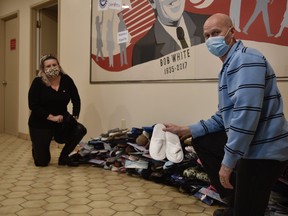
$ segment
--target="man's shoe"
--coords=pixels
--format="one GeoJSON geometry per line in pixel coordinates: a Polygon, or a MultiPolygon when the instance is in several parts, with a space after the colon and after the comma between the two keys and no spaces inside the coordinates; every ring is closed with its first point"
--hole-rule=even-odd
{"type": "Polygon", "coordinates": [[[233,210],[232,208],[228,208],[226,209],[218,209],[214,211],[213,216],[233,216],[233,210]]]}

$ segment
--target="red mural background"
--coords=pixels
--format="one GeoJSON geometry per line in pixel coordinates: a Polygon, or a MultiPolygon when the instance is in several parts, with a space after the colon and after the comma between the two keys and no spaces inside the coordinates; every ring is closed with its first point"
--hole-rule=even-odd
{"type": "MultiPolygon", "coordinates": [[[[236,9],[240,11],[240,31],[236,33],[236,38],[239,39],[254,41],[268,43],[283,46],[288,46],[288,26],[285,27],[280,37],[275,37],[281,26],[288,5],[287,0],[262,0],[264,1],[268,1],[267,8],[268,6],[269,22],[272,35],[268,36],[266,31],[262,13],[260,13],[251,25],[246,34],[242,30],[254,12],[257,0],[239,0],[241,3],[241,7],[236,9]]],[[[129,44],[127,44],[127,56],[128,64],[120,66],[119,59],[119,53],[114,54],[115,63],[113,67],[109,67],[108,58],[107,56],[97,61],[96,60],[96,54],[91,52],[91,57],[94,64],[96,64],[108,72],[120,72],[132,67],[131,63],[133,47],[136,41],[143,37],[151,27],[155,21],[154,13],[151,6],[147,0],[130,0],[131,8],[120,11],[117,11],[117,14],[122,13],[127,27],[128,32],[131,37],[129,44]]],[[[204,14],[209,15],[220,12],[229,15],[230,11],[230,4],[232,0],[209,0],[213,2],[207,8],[197,8],[196,6],[206,1],[205,0],[199,1],[192,1],[186,0],[185,11],[191,12],[197,14],[204,14]],[[198,2],[199,4],[191,3],[193,2],[198,2]]],[[[98,0],[93,2],[97,4],[98,0]]],[[[100,11],[96,11],[96,13],[100,13],[100,11]]],[[[288,19],[288,15],[286,15],[286,19],[288,19]]],[[[90,22],[94,23],[94,19],[90,22]]]]}

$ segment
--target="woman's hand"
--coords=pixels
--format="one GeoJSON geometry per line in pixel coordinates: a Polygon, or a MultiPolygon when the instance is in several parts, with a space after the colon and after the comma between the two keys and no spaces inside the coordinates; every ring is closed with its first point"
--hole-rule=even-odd
{"type": "Polygon", "coordinates": [[[53,116],[55,115],[49,114],[49,116],[47,118],[48,120],[59,123],[63,122],[63,116],[61,115],[53,116]]]}

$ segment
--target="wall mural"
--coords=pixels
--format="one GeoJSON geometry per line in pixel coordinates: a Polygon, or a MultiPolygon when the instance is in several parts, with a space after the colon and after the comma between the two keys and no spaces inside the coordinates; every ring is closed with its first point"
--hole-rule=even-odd
{"type": "Polygon", "coordinates": [[[205,21],[211,14],[219,12],[229,15],[234,23],[237,39],[245,40],[244,44],[256,48],[261,47],[261,51],[275,67],[277,77],[288,77],[288,65],[286,57],[288,53],[288,0],[188,0],[91,0],[91,64],[90,83],[119,82],[130,82],[177,81],[209,79],[217,79],[218,71],[221,64],[220,60],[211,55],[206,48],[202,28],[205,21]],[[267,50],[262,51],[263,47],[267,47],[267,50]]]}

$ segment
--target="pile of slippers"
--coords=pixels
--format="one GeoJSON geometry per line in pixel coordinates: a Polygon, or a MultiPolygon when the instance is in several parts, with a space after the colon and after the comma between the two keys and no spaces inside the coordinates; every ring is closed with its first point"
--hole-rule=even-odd
{"type": "Polygon", "coordinates": [[[167,131],[162,130],[166,127],[162,124],[159,123],[154,126],[152,135],[150,140],[149,151],[150,156],[155,160],[162,160],[166,159],[174,163],[179,163],[184,159],[184,155],[180,141],[179,137],[177,135],[167,131]]]}

